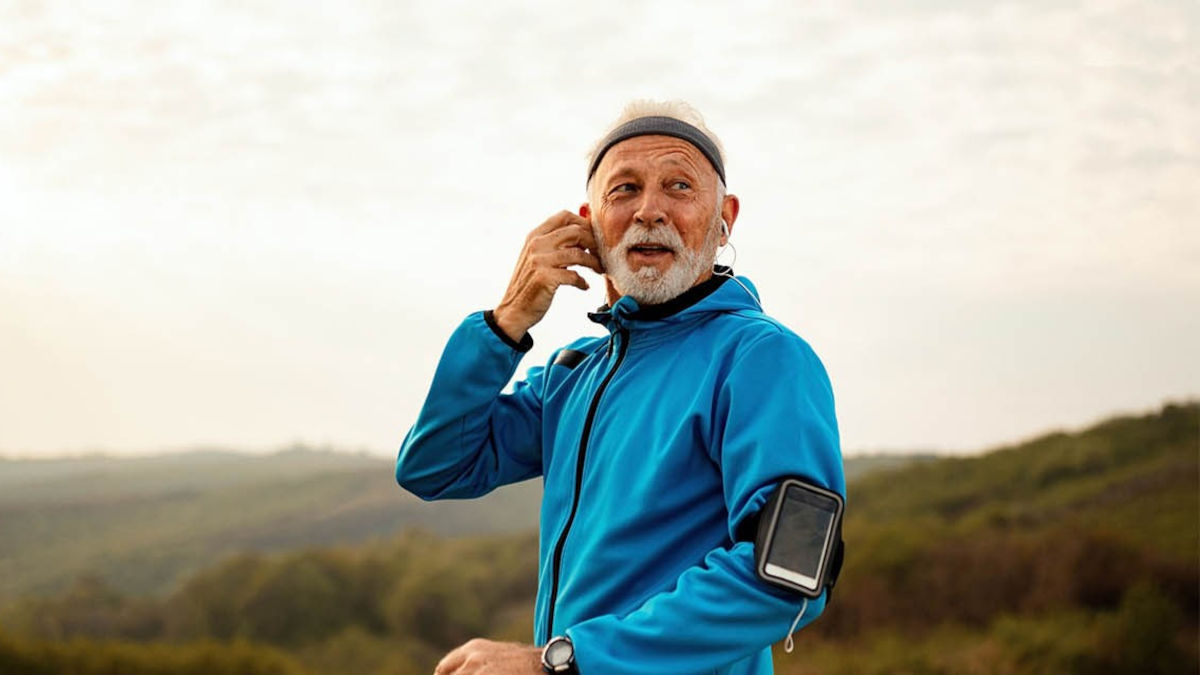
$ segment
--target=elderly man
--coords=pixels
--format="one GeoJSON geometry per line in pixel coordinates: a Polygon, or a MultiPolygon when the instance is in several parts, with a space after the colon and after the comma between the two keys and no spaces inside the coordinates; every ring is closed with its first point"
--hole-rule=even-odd
{"type": "Polygon", "coordinates": [[[590,154],[586,204],[552,216],[528,235],[507,289],[494,310],[470,314],[449,339],[421,413],[399,452],[395,475],[402,486],[425,499],[478,497],[503,484],[544,477],[534,643],[540,646],[473,640],[449,653],[436,668],[438,674],[575,672],[593,675],[632,673],[771,673],[771,645],[821,613],[827,597],[819,592],[810,600],[765,582],[756,563],[755,523],[780,481],[790,475],[844,496],[844,481],[831,387],[821,363],[805,341],[763,312],[751,281],[713,263],[739,216],[739,199],[726,191],[721,144],[686,103],[632,103],[590,154]],[[582,338],[561,349],[507,393],[502,393],[532,341],[528,331],[544,317],[559,286],[587,287],[580,266],[604,274],[608,304],[588,317],[607,329],[608,336],[582,338]]]}

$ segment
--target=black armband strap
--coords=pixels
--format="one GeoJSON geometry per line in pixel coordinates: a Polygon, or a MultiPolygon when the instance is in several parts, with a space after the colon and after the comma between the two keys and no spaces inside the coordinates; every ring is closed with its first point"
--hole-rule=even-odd
{"type": "MultiPolygon", "coordinates": [[[[831,589],[835,585],[840,573],[844,560],[844,553],[845,547],[840,522],[836,532],[837,543],[832,555],[827,576],[827,586],[831,589]]],[[[737,536],[736,541],[755,542],[762,514],[761,510],[742,520],[737,529],[737,536]]]]}
{"type": "Polygon", "coordinates": [[[796,499],[814,499],[825,502],[835,513],[832,520],[828,551],[823,557],[824,562],[820,566],[820,588],[815,590],[816,596],[824,589],[831,595],[843,565],[845,554],[845,545],[842,536],[842,511],[844,503],[840,495],[813,485],[801,479],[794,478],[782,481],[759,511],[745,518],[736,528],[736,541],[748,541],[755,544],[756,572],[763,581],[776,586],[780,586],[811,595],[811,591],[804,591],[777,576],[763,573],[767,562],[779,562],[771,551],[787,544],[775,537],[789,537],[789,527],[795,527],[795,523],[808,523],[810,516],[796,511],[811,507],[804,505],[793,505],[796,499]],[[787,499],[790,487],[793,500],[790,504],[787,499]]]}

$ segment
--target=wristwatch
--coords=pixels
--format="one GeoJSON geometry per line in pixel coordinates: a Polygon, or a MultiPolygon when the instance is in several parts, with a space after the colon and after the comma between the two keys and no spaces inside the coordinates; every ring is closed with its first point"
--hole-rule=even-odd
{"type": "Polygon", "coordinates": [[[576,667],[573,644],[569,637],[559,636],[551,639],[546,645],[542,653],[541,660],[543,669],[546,673],[578,675],[578,671],[576,667]]]}

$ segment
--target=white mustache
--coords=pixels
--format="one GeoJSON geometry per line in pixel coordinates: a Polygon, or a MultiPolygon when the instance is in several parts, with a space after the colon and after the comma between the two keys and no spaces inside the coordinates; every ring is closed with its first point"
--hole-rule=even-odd
{"type": "Polygon", "coordinates": [[[682,237],[672,226],[664,225],[650,227],[644,224],[631,224],[619,241],[610,244],[604,240],[603,233],[597,222],[593,221],[592,226],[606,276],[622,294],[630,295],[640,304],[656,304],[664,302],[684,292],[700,274],[705,266],[711,265],[720,231],[713,225],[700,251],[686,246],[682,237]],[[654,266],[644,266],[635,272],[631,269],[628,257],[631,247],[649,245],[670,249],[673,255],[666,270],[660,270],[654,266]]]}
{"type": "Polygon", "coordinates": [[[616,248],[619,253],[626,253],[635,246],[652,245],[668,248],[674,252],[683,249],[685,245],[678,233],[672,227],[660,227],[654,228],[642,225],[635,225],[627,230],[616,248]]]}

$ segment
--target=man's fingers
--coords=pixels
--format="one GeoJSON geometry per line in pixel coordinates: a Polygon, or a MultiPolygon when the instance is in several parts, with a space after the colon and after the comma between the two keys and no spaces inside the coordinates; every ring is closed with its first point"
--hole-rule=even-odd
{"type": "Polygon", "coordinates": [[[551,231],[540,234],[530,241],[537,250],[547,250],[571,246],[592,250],[596,250],[596,241],[590,223],[581,223],[577,222],[563,226],[551,231]]]}
{"type": "Polygon", "coordinates": [[[558,267],[567,264],[576,264],[585,266],[600,274],[604,273],[603,266],[598,256],[598,246],[590,223],[575,223],[541,235],[531,242],[532,249],[543,252],[555,252],[551,263],[558,267]],[[557,257],[560,251],[584,251],[584,256],[576,256],[573,252],[569,258],[557,257]]]}
{"type": "Polygon", "coordinates": [[[566,221],[564,216],[570,212],[563,210],[551,216],[538,226],[531,231],[528,238],[533,239],[551,232],[561,227],[566,221]]]}
{"type": "MultiPolygon", "coordinates": [[[[546,220],[528,235],[507,288],[493,315],[498,325],[504,333],[514,340],[520,340],[529,329],[543,318],[551,303],[555,292],[560,285],[569,285],[585,290],[590,287],[579,274],[566,268],[578,265],[603,273],[603,266],[596,255],[595,238],[589,221],[569,211],[561,211],[546,220]]],[[[461,669],[461,663],[454,666],[461,669]]]]}
{"type": "Polygon", "coordinates": [[[570,271],[572,278],[570,285],[585,291],[589,289],[590,287],[586,280],[580,275],[574,271],[570,271]]]}
{"type": "Polygon", "coordinates": [[[573,270],[562,268],[548,268],[543,271],[545,279],[549,280],[555,288],[562,285],[568,285],[573,286],[582,290],[588,290],[589,286],[582,276],[573,270]]]}
{"type": "Polygon", "coordinates": [[[467,655],[466,644],[449,652],[437,665],[434,670],[435,675],[449,675],[453,673],[462,665],[467,655]]]}
{"type": "Polygon", "coordinates": [[[592,250],[596,250],[597,246],[591,222],[578,217],[576,221],[569,226],[562,227],[554,232],[555,236],[561,237],[563,242],[592,250]]]}
{"type": "Polygon", "coordinates": [[[544,255],[540,258],[545,264],[553,267],[562,268],[574,265],[578,265],[587,267],[598,273],[603,273],[601,263],[598,257],[582,248],[574,247],[566,247],[544,255]]]}
{"type": "Polygon", "coordinates": [[[569,225],[588,225],[590,228],[590,223],[576,214],[566,210],[563,210],[553,215],[532,231],[530,234],[531,239],[554,231],[569,225]]]}
{"type": "Polygon", "coordinates": [[[480,638],[475,638],[454,650],[441,661],[436,668],[435,675],[479,675],[485,673],[492,675],[529,675],[540,672],[540,649],[530,645],[496,642],[480,638]]]}
{"type": "Polygon", "coordinates": [[[580,244],[585,248],[593,252],[598,252],[598,243],[595,237],[595,232],[590,221],[588,221],[583,224],[580,239],[580,244]]]}
{"type": "Polygon", "coordinates": [[[583,256],[582,262],[578,263],[591,269],[598,274],[604,274],[604,268],[602,262],[597,255],[591,252],[583,251],[584,255],[583,256]]]}

